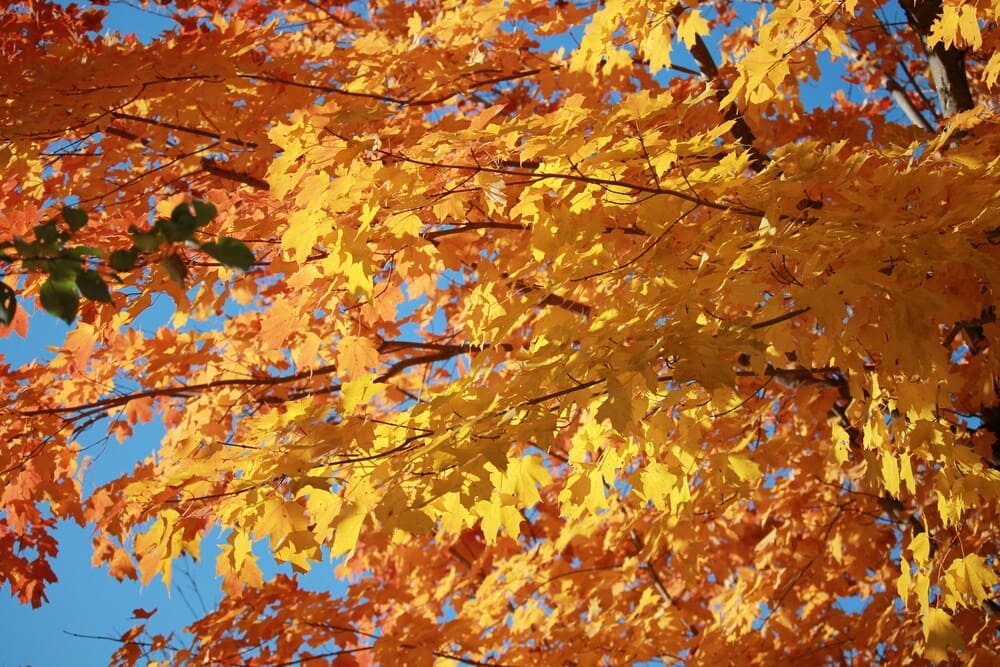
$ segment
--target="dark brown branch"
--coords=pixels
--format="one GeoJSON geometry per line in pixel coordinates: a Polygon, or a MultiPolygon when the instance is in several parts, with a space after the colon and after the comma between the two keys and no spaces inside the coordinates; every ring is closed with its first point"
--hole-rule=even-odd
{"type": "Polygon", "coordinates": [[[793,318],[810,310],[809,306],[797,309],[796,309],[782,315],[763,321],[755,323],[751,325],[751,329],[761,329],[793,318]]]}
{"type": "MultiPolygon", "coordinates": [[[[770,159],[755,147],[755,136],[742,114],[732,103],[723,106],[722,103],[728,95],[728,86],[722,78],[715,62],[706,44],[700,35],[696,35],[694,44],[689,48],[689,52],[694,59],[702,75],[715,91],[715,96],[726,119],[733,122],[732,132],[737,141],[746,148],[751,158],[751,163],[756,171],[760,172],[769,164],[770,159]]],[[[677,3],[671,11],[671,17],[675,20],[687,9],[686,3],[677,3]]]]}
{"type": "MultiPolygon", "coordinates": [[[[559,307],[569,311],[589,317],[592,310],[590,306],[555,294],[550,293],[543,298],[538,305],[559,307]]],[[[531,285],[523,280],[517,280],[514,284],[515,289],[519,292],[524,294],[539,290],[539,288],[531,285]]]]}
{"type": "Polygon", "coordinates": [[[124,139],[141,143],[148,146],[149,138],[142,138],[135,134],[119,128],[109,125],[104,130],[105,133],[113,136],[117,136],[124,139]]]}
{"type": "Polygon", "coordinates": [[[969,110],[975,106],[967,77],[965,63],[965,52],[952,46],[948,48],[940,41],[932,47],[927,43],[934,23],[942,12],[942,0],[900,0],[900,4],[906,14],[908,23],[917,35],[927,54],[931,78],[937,93],[940,110],[943,117],[948,118],[957,113],[969,110]]]}
{"type": "Polygon", "coordinates": [[[460,353],[464,351],[477,352],[489,346],[483,346],[464,344],[459,344],[439,343],[424,341],[392,340],[385,340],[377,348],[379,353],[388,353],[415,349],[434,350],[440,352],[451,352],[460,353]]]}
{"type": "Polygon", "coordinates": [[[383,382],[397,375],[407,368],[417,365],[434,363],[440,361],[445,361],[459,355],[468,353],[472,351],[464,346],[456,346],[452,349],[446,349],[432,354],[401,360],[391,365],[385,372],[374,379],[374,382],[383,382]]]}
{"type": "Polygon", "coordinates": [[[422,238],[433,242],[437,239],[445,236],[463,233],[470,231],[485,229],[498,229],[524,231],[530,229],[527,225],[512,223],[485,222],[471,223],[463,224],[447,229],[425,232],[421,234],[422,238]]]}
{"type": "MultiPolygon", "coordinates": [[[[67,630],[63,630],[64,634],[77,638],[110,641],[125,645],[134,645],[144,647],[152,647],[154,642],[135,640],[137,639],[124,640],[120,637],[116,637],[104,635],[96,635],[80,633],[67,630]]],[[[176,646],[164,645],[164,648],[174,650],[181,650],[176,646]]]]}
{"type": "MultiPolygon", "coordinates": [[[[239,386],[252,387],[273,386],[295,382],[335,373],[337,368],[334,364],[288,375],[222,379],[210,382],[154,388],[99,400],[84,404],[20,411],[21,416],[34,416],[56,414],[84,413],[124,406],[132,400],[151,397],[190,397],[202,392],[229,386],[239,386]]],[[[375,382],[384,382],[411,366],[445,360],[460,355],[480,351],[488,346],[464,345],[441,345],[432,343],[400,341],[385,341],[380,348],[383,353],[420,346],[438,351],[433,354],[405,359],[392,364],[383,374],[375,378],[375,382]]],[[[340,390],[338,384],[326,391],[340,390]]]]}
{"type": "Polygon", "coordinates": [[[528,400],[522,405],[534,405],[578,391],[583,390],[605,381],[602,379],[597,379],[580,384],[576,386],[554,392],[528,400]]]}
{"type": "Polygon", "coordinates": [[[651,565],[640,556],[644,548],[644,542],[635,529],[631,529],[630,534],[637,549],[636,556],[640,561],[640,567],[648,572],[652,580],[654,587],[664,600],[670,605],[674,605],[675,601],[666,588],[659,575],[651,565]]]}
{"type": "Polygon", "coordinates": [[[113,111],[110,115],[116,119],[138,122],[186,133],[211,139],[215,141],[219,141],[249,148],[256,148],[256,144],[229,137],[223,137],[219,133],[175,124],[154,119],[150,119],[121,112],[113,111]]]}
{"type": "MultiPolygon", "coordinates": [[[[476,81],[470,84],[464,89],[457,88],[433,98],[422,98],[418,95],[413,97],[398,97],[386,94],[368,93],[346,90],[338,86],[304,83],[263,73],[239,73],[235,76],[242,78],[280,84],[317,91],[329,94],[367,99],[402,106],[429,106],[442,103],[456,96],[470,91],[500,83],[512,81],[532,76],[541,72],[542,68],[520,71],[476,81]]],[[[558,66],[550,66],[549,69],[558,69],[558,66]]]]}
{"type": "MultiPolygon", "coordinates": [[[[513,667],[512,665],[496,662],[485,662],[461,657],[453,654],[436,651],[431,652],[436,657],[454,661],[458,663],[472,667],[513,667]]],[[[410,645],[402,644],[406,648],[417,648],[410,645]]]]}
{"type": "Polygon", "coordinates": [[[500,175],[526,177],[537,181],[552,179],[577,182],[619,188],[630,191],[669,196],[717,210],[728,211],[753,217],[765,215],[763,211],[747,208],[737,208],[731,205],[705,200],[693,195],[680,191],[603,178],[591,177],[576,173],[572,174],[537,171],[519,171],[491,167],[479,164],[459,164],[428,161],[410,157],[404,154],[379,149],[379,153],[388,158],[428,167],[466,171],[492,173],[500,175]]]}
{"type": "Polygon", "coordinates": [[[737,109],[734,103],[722,104],[728,94],[728,87],[722,79],[710,51],[700,35],[696,35],[695,42],[688,50],[697,63],[702,74],[715,91],[715,96],[726,119],[733,122],[732,132],[740,144],[745,147],[751,158],[751,163],[756,171],[760,172],[769,164],[770,158],[755,147],[756,138],[741,112],[737,109]]]}
{"type": "Polygon", "coordinates": [[[401,105],[408,105],[411,100],[373,93],[365,93],[345,90],[335,86],[303,83],[296,81],[263,73],[237,73],[237,77],[246,79],[279,84],[347,97],[354,97],[401,105]]]}
{"type": "Polygon", "coordinates": [[[185,397],[200,392],[227,386],[249,386],[276,385],[310,378],[319,375],[326,375],[336,372],[336,367],[331,365],[286,376],[276,376],[244,378],[232,378],[203,383],[156,388],[146,390],[99,400],[91,403],[60,407],[20,411],[21,416],[35,416],[49,414],[63,414],[124,406],[131,400],[150,397],[175,396],[185,397]]]}
{"type": "Polygon", "coordinates": [[[252,175],[227,169],[218,165],[216,161],[205,156],[201,161],[201,166],[203,171],[216,177],[242,183],[258,189],[269,190],[270,186],[267,182],[252,175]]]}

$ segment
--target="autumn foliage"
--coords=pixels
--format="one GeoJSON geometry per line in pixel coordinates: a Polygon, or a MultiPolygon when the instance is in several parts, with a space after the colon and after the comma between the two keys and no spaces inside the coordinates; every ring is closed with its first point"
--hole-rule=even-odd
{"type": "Polygon", "coordinates": [[[0,419],[0,584],[23,603],[44,604],[57,523],[72,520],[93,529],[93,564],[113,577],[170,582],[176,559],[216,552],[205,536],[222,534],[219,607],[173,635],[146,635],[144,618],[120,640],[118,664],[318,664],[625,665],[643,661],[700,664],[902,664],[915,659],[997,665],[1000,468],[1000,341],[995,309],[1000,278],[1000,4],[986,0],[788,0],[773,3],[503,0],[162,2],[147,9],[174,16],[174,29],[149,42],[102,29],[104,10],[35,0],[10,4],[0,18],[0,314],[11,346],[51,313],[73,324],[52,360],[3,367],[0,419]],[[136,467],[94,489],[81,443],[106,435],[136,452],[136,467]],[[304,589],[296,577],[312,567],[349,581],[345,596],[304,589]],[[151,455],[132,430],[161,419],[167,433],[151,455]],[[259,565],[270,558],[288,567],[272,578],[259,565]]]}

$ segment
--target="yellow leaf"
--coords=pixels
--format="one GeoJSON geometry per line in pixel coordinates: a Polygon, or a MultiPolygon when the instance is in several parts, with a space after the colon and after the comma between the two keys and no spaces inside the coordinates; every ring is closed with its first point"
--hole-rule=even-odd
{"type": "Polygon", "coordinates": [[[371,299],[374,290],[372,277],[366,269],[365,265],[360,262],[348,262],[343,268],[347,281],[348,290],[352,293],[356,294],[360,293],[371,299]]]}
{"type": "Polygon", "coordinates": [[[905,482],[906,487],[911,494],[916,493],[916,483],[912,468],[911,459],[908,454],[903,454],[899,456],[900,469],[899,473],[902,481],[905,482]]]}
{"type": "Polygon", "coordinates": [[[361,377],[356,379],[342,383],[341,387],[342,407],[344,414],[352,414],[358,406],[368,402],[386,386],[384,383],[373,383],[370,377],[361,377]]]}
{"type": "Polygon", "coordinates": [[[759,465],[747,456],[742,454],[738,455],[729,455],[729,468],[743,481],[755,481],[761,477],[761,473],[759,465]]]}
{"type": "Polygon", "coordinates": [[[520,533],[520,526],[524,518],[518,509],[514,507],[505,505],[501,509],[501,521],[505,532],[510,538],[517,539],[520,533]]]}
{"type": "Polygon", "coordinates": [[[310,331],[303,332],[303,340],[299,344],[294,346],[291,351],[293,361],[298,369],[307,369],[315,366],[317,356],[322,340],[314,333],[310,331]]]}
{"type": "Polygon", "coordinates": [[[319,236],[315,215],[309,210],[295,209],[288,216],[289,224],[281,239],[281,246],[288,258],[299,264],[303,264],[311,252],[319,236]]]}
{"type": "Polygon", "coordinates": [[[939,515],[945,527],[959,524],[962,520],[962,516],[968,506],[965,496],[960,493],[947,493],[937,490],[937,507],[939,515]]]}
{"type": "Polygon", "coordinates": [[[396,521],[396,527],[410,533],[421,535],[429,534],[434,528],[435,524],[434,520],[424,511],[416,509],[407,509],[400,512],[396,521]]]}
{"type": "Polygon", "coordinates": [[[245,561],[249,559],[253,559],[252,550],[252,542],[246,532],[242,531],[238,531],[233,534],[232,542],[233,548],[231,555],[234,571],[238,571],[242,569],[245,561]]]}
{"type": "Polygon", "coordinates": [[[333,558],[349,553],[355,548],[366,514],[356,504],[346,503],[336,524],[333,543],[330,548],[330,553],[333,558]]]}
{"type": "Polygon", "coordinates": [[[894,497],[899,498],[900,482],[900,474],[899,467],[894,455],[888,452],[883,451],[881,454],[881,471],[882,477],[886,490],[894,497]]]}
{"type": "Polygon", "coordinates": [[[661,70],[668,68],[672,64],[671,57],[672,46],[667,22],[660,22],[646,35],[642,45],[642,52],[649,61],[650,70],[654,75],[661,70]]]}
{"type": "Polygon", "coordinates": [[[634,409],[638,402],[633,396],[631,383],[621,381],[613,376],[607,378],[608,397],[599,408],[596,414],[598,420],[608,419],[616,431],[624,434],[633,420],[634,409]]]}
{"type": "Polygon", "coordinates": [[[1000,580],[983,557],[976,554],[971,554],[963,558],[957,558],[949,566],[941,583],[942,593],[946,604],[954,609],[960,606],[980,606],[983,600],[992,597],[992,589],[1000,580]]]}
{"type": "Polygon", "coordinates": [[[487,544],[495,544],[498,532],[501,526],[507,536],[516,539],[520,533],[520,525],[524,519],[519,510],[515,507],[508,504],[513,498],[507,494],[494,493],[489,501],[483,500],[477,502],[475,506],[476,513],[482,518],[481,528],[487,544]]]}
{"type": "Polygon", "coordinates": [[[906,606],[912,582],[911,573],[910,574],[911,567],[910,563],[905,558],[901,558],[901,573],[897,581],[897,592],[905,607],[906,606]]]}
{"type": "Polygon", "coordinates": [[[831,428],[834,445],[833,453],[835,461],[839,464],[845,464],[849,459],[849,434],[839,423],[835,422],[831,428]]]}
{"type": "Polygon", "coordinates": [[[959,6],[949,3],[945,3],[938,18],[933,24],[928,37],[928,46],[933,46],[940,42],[949,49],[959,41],[978,50],[982,45],[982,38],[979,26],[975,7],[969,4],[959,6]]]}
{"type": "Polygon", "coordinates": [[[972,5],[968,4],[964,4],[959,8],[958,25],[958,30],[966,45],[970,46],[976,51],[982,47],[983,42],[977,17],[976,8],[972,5]]]}
{"type": "Polygon", "coordinates": [[[699,10],[695,9],[684,15],[678,27],[677,34],[688,48],[695,44],[697,36],[709,34],[710,28],[708,21],[702,16],[699,10]]]}
{"type": "Polygon", "coordinates": [[[947,660],[949,656],[948,649],[962,650],[966,644],[961,635],[955,627],[946,611],[939,608],[933,608],[928,610],[923,619],[923,631],[926,641],[923,656],[928,659],[934,661],[947,660]]]}
{"type": "Polygon", "coordinates": [[[843,556],[843,542],[842,535],[838,532],[833,535],[829,543],[829,551],[835,561],[842,564],[844,559],[843,556]]]}
{"type": "Polygon", "coordinates": [[[414,11],[407,23],[409,36],[414,39],[418,39],[422,31],[423,26],[421,17],[418,12],[414,11]]]}
{"type": "Polygon", "coordinates": [[[990,57],[985,66],[983,72],[983,80],[987,86],[987,87],[992,88],[996,85],[998,78],[1000,78],[1000,51],[995,51],[990,57]]]}
{"type": "Polygon", "coordinates": [[[670,491],[676,484],[678,478],[664,464],[657,462],[650,462],[640,474],[641,495],[647,500],[651,500],[656,508],[661,511],[666,510],[667,506],[665,501],[670,491]]]}
{"type": "Polygon", "coordinates": [[[926,566],[929,560],[930,548],[929,540],[926,531],[915,536],[910,543],[909,548],[914,557],[915,562],[920,566],[926,566]]]}
{"type": "Polygon", "coordinates": [[[539,485],[545,485],[551,482],[552,478],[550,471],[546,468],[541,457],[534,455],[529,455],[522,458],[511,460],[508,465],[506,472],[502,474],[501,488],[503,492],[516,494],[520,503],[524,506],[529,507],[542,500],[537,490],[539,485]]]}
{"type": "Polygon", "coordinates": [[[296,204],[300,207],[306,209],[310,207],[314,207],[323,200],[323,197],[330,185],[330,176],[324,173],[307,175],[299,184],[299,191],[296,195],[295,200],[296,204]]]}
{"type": "Polygon", "coordinates": [[[322,560],[322,551],[316,541],[315,535],[310,530],[288,531],[279,547],[274,549],[274,556],[276,560],[289,563],[298,572],[307,572],[312,568],[312,563],[322,560]]]}
{"type": "Polygon", "coordinates": [[[386,221],[386,226],[392,235],[399,238],[410,237],[417,237],[423,225],[422,221],[413,211],[407,211],[390,216],[386,221]]]}
{"type": "Polygon", "coordinates": [[[915,584],[914,588],[916,593],[920,609],[925,610],[929,609],[929,597],[930,583],[929,576],[924,572],[918,571],[915,580],[915,584]]]}

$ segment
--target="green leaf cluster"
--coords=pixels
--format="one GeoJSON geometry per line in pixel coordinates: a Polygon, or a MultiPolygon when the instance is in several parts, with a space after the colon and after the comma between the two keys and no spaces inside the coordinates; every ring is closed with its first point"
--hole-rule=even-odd
{"type": "MultiPolygon", "coordinates": [[[[140,254],[158,250],[166,243],[185,243],[204,252],[225,266],[246,271],[254,264],[254,256],[244,243],[230,237],[223,237],[213,242],[199,242],[194,238],[196,231],[213,220],[218,212],[212,204],[199,201],[181,204],[174,208],[169,218],[157,219],[150,230],[145,231],[133,226],[129,229],[133,236],[132,249],[113,252],[108,262],[116,271],[126,271],[133,268],[140,254]]],[[[160,260],[160,265],[173,280],[183,284],[188,274],[187,268],[182,258],[175,252],[160,260]]]]}
{"type": "MultiPolygon", "coordinates": [[[[9,264],[19,260],[26,271],[43,273],[48,275],[40,290],[40,301],[45,310],[69,323],[74,320],[79,308],[80,296],[96,301],[111,302],[110,292],[103,277],[93,266],[102,253],[99,249],[78,245],[69,245],[74,233],[85,227],[88,222],[86,211],[65,205],[60,214],[63,225],[55,218],[35,226],[32,241],[17,236],[11,241],[0,243],[0,261],[9,264]],[[15,251],[15,256],[7,253],[11,250],[15,251]]],[[[16,295],[12,287],[0,283],[0,322],[8,326],[16,313],[16,295]]]]}
{"type": "MultiPolygon", "coordinates": [[[[71,324],[78,313],[81,297],[93,301],[111,303],[111,297],[105,277],[93,267],[104,254],[100,249],[79,245],[68,245],[74,234],[88,224],[87,212],[67,205],[61,212],[62,226],[57,218],[38,225],[34,229],[34,240],[30,241],[20,237],[0,244],[0,263],[10,264],[19,260],[26,271],[42,273],[48,276],[40,290],[40,303],[46,311],[71,324]]],[[[246,271],[254,264],[254,256],[245,244],[230,237],[221,237],[215,241],[200,242],[195,239],[195,233],[214,219],[218,212],[212,204],[200,201],[194,201],[176,206],[168,218],[157,219],[151,229],[143,230],[133,225],[129,230],[132,236],[132,247],[111,252],[107,259],[107,265],[117,280],[117,274],[134,270],[142,254],[155,252],[168,244],[184,243],[200,250],[225,266],[246,271]]],[[[0,324],[9,325],[17,311],[16,294],[13,288],[0,281],[0,324]]],[[[158,262],[169,277],[183,285],[188,273],[184,259],[176,252],[172,252],[158,262]]]]}

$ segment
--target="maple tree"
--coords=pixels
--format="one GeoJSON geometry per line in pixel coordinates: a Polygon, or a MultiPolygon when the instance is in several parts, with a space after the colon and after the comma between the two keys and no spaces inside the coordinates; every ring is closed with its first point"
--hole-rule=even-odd
{"type": "Polygon", "coordinates": [[[0,18],[1,116],[0,319],[21,337],[28,333],[27,300],[74,324],[51,361],[4,367],[0,476],[0,582],[24,603],[44,603],[59,521],[93,528],[93,563],[114,577],[171,582],[173,564],[222,529],[217,569],[225,596],[216,608],[174,635],[146,634],[146,611],[120,640],[116,664],[155,659],[165,664],[628,664],[639,661],[739,664],[939,661],[996,664],[1000,475],[996,293],[998,262],[1000,2],[793,0],[771,3],[505,0],[160,2],[177,26],[148,43],[102,29],[103,10],[36,0],[10,4],[0,18]],[[155,418],[167,428],[155,452],[113,481],[84,494],[88,461],[79,441],[98,430],[131,446],[132,429],[155,418]],[[350,582],[345,596],[304,589],[297,574],[320,566],[350,582]],[[173,301],[172,318],[153,328],[136,324],[162,294],[173,301]],[[804,99],[817,81],[835,92],[815,106],[804,99]],[[261,558],[289,564],[287,572],[265,579],[261,558]]]}

